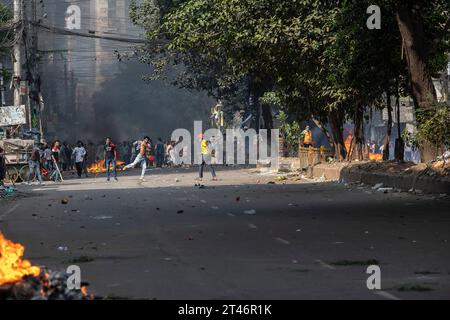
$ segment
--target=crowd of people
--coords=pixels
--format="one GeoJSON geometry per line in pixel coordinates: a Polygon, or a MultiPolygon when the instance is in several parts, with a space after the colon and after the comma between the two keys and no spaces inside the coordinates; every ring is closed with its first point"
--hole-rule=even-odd
{"type": "MultiPolygon", "coordinates": [[[[175,147],[181,140],[177,142],[168,140],[164,143],[161,137],[154,141],[146,135],[142,140],[130,141],[124,141],[116,145],[110,137],[95,145],[93,142],[77,141],[74,145],[56,140],[50,144],[44,141],[37,146],[32,152],[28,160],[29,169],[28,184],[36,178],[39,184],[43,184],[43,173],[51,180],[55,181],[63,181],[63,172],[72,172],[76,171],[78,178],[89,175],[88,168],[92,165],[96,163],[102,162],[106,170],[106,177],[108,182],[112,178],[117,181],[117,164],[119,160],[126,165],[121,169],[124,171],[134,167],[141,167],[141,173],[140,180],[144,181],[145,172],[148,167],[156,167],[160,168],[178,165],[188,165],[183,163],[177,163],[175,155],[175,147]]],[[[205,165],[210,164],[209,157],[208,141],[201,136],[201,154],[203,162],[199,168],[199,180],[203,179],[203,172],[205,165]]],[[[211,164],[211,170],[214,181],[216,176],[214,169],[211,164]]],[[[181,158],[187,150],[184,148],[179,151],[181,158]]]]}

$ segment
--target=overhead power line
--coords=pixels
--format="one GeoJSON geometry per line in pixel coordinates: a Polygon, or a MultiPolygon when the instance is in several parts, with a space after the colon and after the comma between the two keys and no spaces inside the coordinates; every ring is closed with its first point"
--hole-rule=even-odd
{"type": "Polygon", "coordinates": [[[43,30],[57,34],[82,37],[107,40],[121,42],[138,44],[159,45],[163,45],[167,43],[165,40],[150,40],[135,38],[116,37],[116,36],[99,35],[94,33],[85,33],[66,29],[37,23],[35,25],[43,30]]]}
{"type": "Polygon", "coordinates": [[[24,28],[23,24],[20,21],[18,22],[11,21],[4,25],[0,26],[0,32],[4,33],[3,37],[0,41],[0,48],[11,48],[17,43],[21,41],[24,28]]]}

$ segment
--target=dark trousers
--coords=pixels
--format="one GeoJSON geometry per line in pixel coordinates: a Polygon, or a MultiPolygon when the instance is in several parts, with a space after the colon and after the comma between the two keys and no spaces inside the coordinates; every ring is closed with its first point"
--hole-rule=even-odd
{"type": "Polygon", "coordinates": [[[78,177],[82,178],[81,177],[83,168],[83,162],[76,162],[75,164],[78,177]]]}
{"type": "Polygon", "coordinates": [[[48,171],[52,171],[54,169],[53,162],[52,160],[46,160],[46,168],[48,171]]]}
{"type": "Polygon", "coordinates": [[[203,178],[203,173],[205,165],[206,167],[208,164],[211,170],[211,173],[214,179],[216,176],[216,174],[213,166],[210,161],[210,157],[207,155],[202,155],[202,162],[199,168],[199,177],[202,178],[203,178]],[[207,163],[208,162],[210,163],[207,163]]]}
{"type": "MultiPolygon", "coordinates": [[[[4,180],[6,176],[6,164],[2,156],[0,156],[0,182],[4,180]]],[[[0,184],[1,186],[1,182],[0,184]]]]}
{"type": "Polygon", "coordinates": [[[156,156],[156,165],[157,167],[161,167],[163,165],[164,161],[164,154],[162,153],[157,153],[156,156]]]}
{"type": "Polygon", "coordinates": [[[88,177],[88,170],[87,159],[84,159],[83,163],[82,161],[82,172],[84,172],[85,176],[88,177]]]}

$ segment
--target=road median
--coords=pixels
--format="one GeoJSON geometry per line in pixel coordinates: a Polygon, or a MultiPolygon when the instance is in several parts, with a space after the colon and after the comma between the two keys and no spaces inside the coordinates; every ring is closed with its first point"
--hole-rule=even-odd
{"type": "Polygon", "coordinates": [[[356,162],[350,163],[319,164],[312,167],[310,174],[315,178],[324,178],[327,180],[337,180],[349,183],[362,183],[372,185],[381,184],[386,187],[390,187],[403,190],[420,190],[426,193],[449,193],[450,189],[450,177],[448,169],[431,167],[424,164],[417,164],[411,163],[397,164],[393,162],[356,162]]]}

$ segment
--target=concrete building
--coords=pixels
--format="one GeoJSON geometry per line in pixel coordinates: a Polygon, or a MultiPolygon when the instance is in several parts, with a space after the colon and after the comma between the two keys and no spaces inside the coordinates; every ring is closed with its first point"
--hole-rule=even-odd
{"type": "Polygon", "coordinates": [[[436,89],[437,97],[439,102],[450,102],[450,94],[449,96],[450,88],[450,53],[449,55],[449,63],[448,61],[447,69],[440,73],[439,78],[433,79],[433,82],[436,89]]]}
{"type": "MultiPolygon", "coordinates": [[[[208,110],[213,102],[203,94],[191,93],[158,82],[146,84],[142,81],[142,74],[151,70],[143,71],[145,66],[139,64],[135,61],[119,60],[116,55],[132,55],[135,49],[133,44],[115,41],[68,35],[63,35],[42,31],[39,35],[39,47],[41,54],[42,89],[45,102],[44,121],[45,129],[50,139],[55,138],[73,140],[79,138],[97,140],[110,131],[127,131],[135,135],[144,133],[168,135],[167,122],[180,127],[173,119],[186,111],[185,119],[200,119],[199,110],[208,110]],[[128,102],[134,107],[131,115],[125,121],[120,113],[129,109],[128,102]],[[144,124],[143,118],[153,119],[157,124],[144,124]],[[111,92],[116,96],[110,102],[111,92]],[[142,110],[144,114],[138,115],[136,111],[142,110]]],[[[144,38],[144,31],[129,20],[129,7],[131,0],[85,0],[72,2],[80,9],[81,29],[75,31],[89,35],[130,38],[144,38]]],[[[67,10],[72,3],[68,1],[44,0],[39,9],[39,15],[43,24],[62,28],[66,28],[67,10]]]]}

